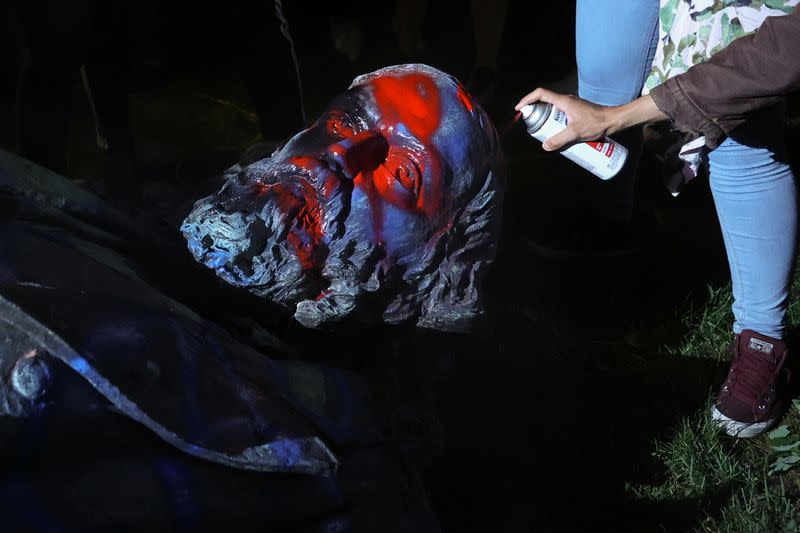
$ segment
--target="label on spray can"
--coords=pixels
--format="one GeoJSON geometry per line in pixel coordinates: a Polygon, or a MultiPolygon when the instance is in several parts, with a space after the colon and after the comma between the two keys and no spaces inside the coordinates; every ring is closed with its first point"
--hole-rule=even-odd
{"type": "MultiPolygon", "coordinates": [[[[625,164],[628,152],[626,148],[607,137],[599,141],[576,143],[567,148],[560,151],[561,154],[605,181],[615,176],[625,164]]],[[[522,107],[521,114],[528,128],[528,133],[542,142],[563,130],[567,127],[567,116],[563,111],[549,104],[543,103],[537,103],[522,107]]]]}

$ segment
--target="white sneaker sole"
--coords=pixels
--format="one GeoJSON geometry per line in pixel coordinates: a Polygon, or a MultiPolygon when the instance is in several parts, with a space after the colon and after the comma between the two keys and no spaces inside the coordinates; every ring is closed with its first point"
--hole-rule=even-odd
{"type": "Polygon", "coordinates": [[[725,415],[713,405],[711,415],[712,419],[719,426],[723,428],[728,435],[739,438],[753,438],[761,435],[773,426],[778,419],[774,418],[763,422],[747,423],[737,421],[730,418],[725,415]]]}

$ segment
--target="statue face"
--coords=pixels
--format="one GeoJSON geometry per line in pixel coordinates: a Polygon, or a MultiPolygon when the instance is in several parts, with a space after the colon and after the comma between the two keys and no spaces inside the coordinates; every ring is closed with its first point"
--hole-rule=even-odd
{"type": "Polygon", "coordinates": [[[415,319],[419,325],[457,330],[481,311],[473,282],[460,277],[475,278],[492,259],[499,220],[498,170],[502,159],[496,133],[488,118],[453,77],[425,65],[399,65],[358,77],[347,91],[336,97],[317,121],[268,158],[229,169],[222,191],[198,202],[181,228],[196,259],[214,270],[225,280],[293,309],[299,322],[314,328],[357,314],[362,320],[377,316],[390,323],[415,319]],[[447,307],[450,318],[439,315],[447,307]]]}

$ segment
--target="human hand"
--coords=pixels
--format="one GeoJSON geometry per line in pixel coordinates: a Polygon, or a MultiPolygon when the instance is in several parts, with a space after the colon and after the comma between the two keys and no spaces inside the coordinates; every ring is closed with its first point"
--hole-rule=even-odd
{"type": "Polygon", "coordinates": [[[551,104],[565,113],[567,117],[567,127],[544,142],[542,146],[547,151],[557,150],[570,143],[595,140],[607,135],[616,130],[614,117],[616,108],[597,105],[572,95],[565,95],[541,88],[537,89],[523,97],[514,108],[518,111],[526,105],[541,101],[551,104]]]}

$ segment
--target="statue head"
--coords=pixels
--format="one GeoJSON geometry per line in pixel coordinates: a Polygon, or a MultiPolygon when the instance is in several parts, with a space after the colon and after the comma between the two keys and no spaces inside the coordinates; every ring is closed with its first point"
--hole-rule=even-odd
{"type": "Polygon", "coordinates": [[[494,257],[500,226],[502,190],[502,155],[497,134],[487,115],[452,76],[423,64],[391,66],[356,78],[348,89],[334,98],[318,120],[265,159],[235,165],[225,172],[225,183],[219,192],[197,202],[181,227],[193,256],[230,283],[293,310],[295,318],[306,327],[320,328],[346,319],[392,323],[414,322],[419,326],[445,330],[465,330],[483,311],[480,283],[494,257]]]}

